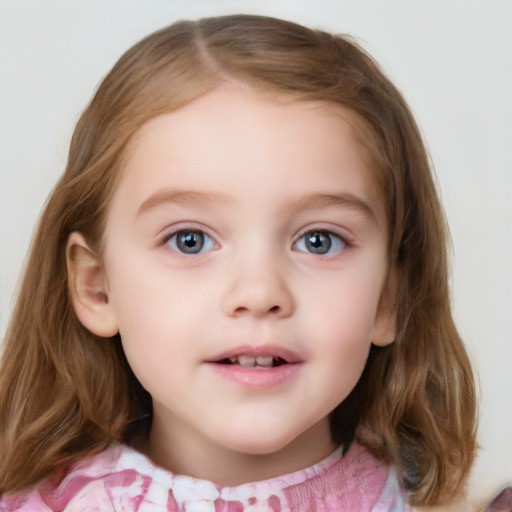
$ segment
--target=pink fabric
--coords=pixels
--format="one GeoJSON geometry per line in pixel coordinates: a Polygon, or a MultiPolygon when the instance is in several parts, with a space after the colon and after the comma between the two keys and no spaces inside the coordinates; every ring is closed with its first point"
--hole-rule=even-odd
{"type": "Polygon", "coordinates": [[[342,459],[340,448],[318,464],[297,472],[267,480],[233,487],[220,487],[208,481],[172,474],[156,466],[142,454],[128,447],[117,445],[97,455],[84,459],[72,466],[58,483],[44,481],[30,491],[5,497],[0,502],[0,511],[5,512],[187,512],[362,512],[401,512],[407,509],[396,475],[388,466],[377,460],[360,445],[354,444],[342,459]]]}

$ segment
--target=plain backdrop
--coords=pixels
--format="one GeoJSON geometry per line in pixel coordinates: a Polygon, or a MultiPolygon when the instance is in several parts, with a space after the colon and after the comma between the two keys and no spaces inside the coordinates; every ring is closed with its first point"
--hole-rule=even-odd
{"type": "Polygon", "coordinates": [[[245,0],[0,0],[0,334],[4,334],[17,282],[34,224],[45,200],[65,164],[68,145],[76,120],[103,76],[126,49],[146,34],[179,19],[243,12],[279,16],[314,27],[353,35],[380,63],[408,100],[419,122],[432,155],[453,239],[453,304],[456,321],[470,353],[480,380],[481,396],[480,454],[470,484],[470,493],[476,496],[491,493],[507,482],[512,483],[512,285],[512,68],[512,1],[508,0],[245,0]]]}

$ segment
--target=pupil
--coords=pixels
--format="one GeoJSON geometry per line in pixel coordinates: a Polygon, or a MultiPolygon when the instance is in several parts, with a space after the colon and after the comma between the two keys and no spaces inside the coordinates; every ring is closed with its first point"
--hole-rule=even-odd
{"type": "Polygon", "coordinates": [[[204,236],[199,232],[183,232],[178,235],[177,239],[177,243],[178,247],[182,252],[190,254],[194,254],[200,252],[203,247],[204,241],[204,236]]]}
{"type": "Polygon", "coordinates": [[[324,254],[328,252],[331,247],[332,243],[330,237],[326,234],[322,232],[313,232],[307,237],[306,241],[306,245],[308,250],[313,253],[320,254],[324,254]]]}

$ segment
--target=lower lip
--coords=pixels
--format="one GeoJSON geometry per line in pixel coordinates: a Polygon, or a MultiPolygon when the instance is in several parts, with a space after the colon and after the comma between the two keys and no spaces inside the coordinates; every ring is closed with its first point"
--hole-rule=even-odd
{"type": "Polygon", "coordinates": [[[296,376],[302,366],[301,363],[286,364],[279,366],[264,369],[246,368],[236,365],[209,363],[209,365],[217,374],[226,379],[245,387],[262,389],[275,387],[287,382],[296,376]]]}

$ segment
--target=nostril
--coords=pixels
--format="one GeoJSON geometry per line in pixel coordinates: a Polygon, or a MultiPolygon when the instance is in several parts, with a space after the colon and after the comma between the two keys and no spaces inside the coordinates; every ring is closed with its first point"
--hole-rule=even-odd
{"type": "MultiPolygon", "coordinates": [[[[246,314],[251,311],[251,308],[246,307],[244,306],[240,306],[235,309],[234,312],[235,315],[242,315],[246,314]]],[[[268,314],[277,314],[281,312],[281,307],[277,305],[274,305],[266,310],[267,315],[268,314]]],[[[265,310],[263,308],[262,313],[265,313],[265,310]]]]}

